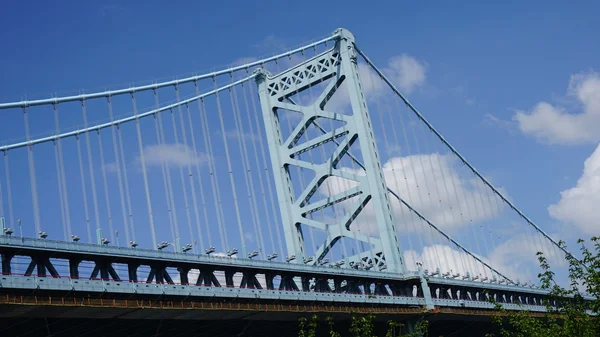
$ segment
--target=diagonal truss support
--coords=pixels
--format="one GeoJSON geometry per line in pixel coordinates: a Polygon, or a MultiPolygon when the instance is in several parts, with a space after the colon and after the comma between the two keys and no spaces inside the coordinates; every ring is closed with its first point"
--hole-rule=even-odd
{"type": "Polygon", "coordinates": [[[333,48],[275,76],[262,69],[258,70],[257,81],[280,210],[282,218],[288,254],[295,255],[297,263],[303,263],[305,257],[314,256],[313,263],[318,263],[341,238],[345,237],[367,243],[371,250],[347,258],[347,263],[369,260],[375,266],[399,273],[404,272],[404,265],[395,229],[393,216],[373,133],[367,106],[360,81],[353,35],[348,30],[340,29],[333,33],[338,37],[333,48]],[[360,234],[352,230],[352,224],[367,205],[373,209],[379,236],[360,234]],[[352,186],[347,190],[311,203],[311,199],[329,177],[336,177],[350,181],[352,186]],[[350,204],[341,219],[322,221],[309,218],[310,214],[342,202],[350,204]],[[352,110],[351,115],[328,111],[325,106],[335,93],[341,94],[342,87],[347,92],[352,110]],[[302,224],[323,232],[326,239],[315,252],[307,253],[302,230],[302,224]],[[338,168],[338,165],[344,156],[352,157],[351,150],[360,152],[364,162],[364,175],[338,168]],[[297,198],[294,187],[298,182],[293,181],[290,170],[294,166],[314,171],[314,178],[301,191],[297,198]],[[329,80],[312,104],[305,106],[294,103],[292,96],[329,80]],[[289,136],[284,138],[280,123],[282,110],[298,112],[302,117],[289,136]],[[334,150],[329,152],[324,163],[315,163],[299,156],[303,153],[329,143],[335,143],[334,150]],[[323,134],[300,144],[300,140],[311,126],[321,130],[323,134]],[[340,126],[326,133],[318,124],[318,120],[330,120],[340,126]]]}

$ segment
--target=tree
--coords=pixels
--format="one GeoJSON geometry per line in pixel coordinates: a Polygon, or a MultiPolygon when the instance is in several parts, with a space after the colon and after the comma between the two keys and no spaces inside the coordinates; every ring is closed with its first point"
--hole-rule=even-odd
{"type": "MultiPolygon", "coordinates": [[[[500,304],[496,304],[497,314],[492,317],[493,321],[499,328],[499,337],[600,337],[600,237],[592,237],[589,242],[594,248],[590,250],[583,239],[579,241],[582,258],[579,260],[569,254],[565,257],[569,266],[568,278],[570,282],[567,287],[560,286],[555,279],[555,275],[546,256],[539,251],[537,255],[542,271],[538,276],[541,283],[541,288],[549,291],[549,296],[543,301],[547,311],[541,316],[528,311],[512,312],[505,311],[500,304]]],[[[329,330],[329,337],[376,337],[373,320],[374,315],[359,315],[352,313],[349,330],[343,334],[334,330],[334,322],[330,317],[326,319],[329,330]]],[[[385,337],[426,337],[428,333],[428,321],[421,321],[415,328],[415,332],[409,334],[401,335],[404,325],[390,320],[385,337]]],[[[300,330],[299,337],[322,337],[317,335],[318,318],[315,314],[310,321],[305,318],[300,319],[300,330]]],[[[493,333],[486,337],[496,337],[493,333]]],[[[559,243],[564,249],[564,242],[559,243]]]]}
{"type": "MultiPolygon", "coordinates": [[[[493,317],[494,323],[500,327],[500,337],[600,337],[600,237],[592,237],[590,241],[594,248],[590,251],[584,240],[578,240],[583,259],[579,260],[569,254],[566,256],[569,266],[569,279],[570,283],[568,287],[562,287],[555,280],[555,274],[552,270],[547,258],[540,252],[536,253],[543,272],[538,275],[541,282],[541,288],[549,291],[549,297],[545,300],[546,312],[543,318],[535,317],[529,312],[508,313],[498,305],[499,314],[493,317]],[[583,293],[587,293],[593,299],[585,299],[583,293]]],[[[564,243],[560,242],[560,246],[564,247],[564,243]]]]}
{"type": "MultiPolygon", "coordinates": [[[[329,330],[329,337],[378,337],[375,332],[374,315],[370,314],[366,315],[359,315],[355,313],[351,313],[350,326],[347,332],[343,334],[335,330],[333,319],[327,316],[326,320],[329,330]]],[[[416,325],[414,333],[401,334],[404,324],[393,321],[388,321],[388,326],[385,337],[427,337],[428,326],[427,321],[421,321],[416,325]]],[[[313,315],[310,320],[303,318],[299,318],[299,337],[317,337],[318,315],[313,315]]]]}

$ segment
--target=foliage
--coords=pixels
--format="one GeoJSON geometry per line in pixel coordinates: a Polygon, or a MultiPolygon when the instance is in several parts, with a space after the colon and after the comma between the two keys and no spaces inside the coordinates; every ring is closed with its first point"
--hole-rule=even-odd
{"type": "MultiPolygon", "coordinates": [[[[586,246],[584,240],[578,240],[583,259],[579,260],[569,254],[565,257],[569,264],[569,277],[570,283],[567,288],[561,287],[555,280],[555,274],[551,269],[548,259],[541,252],[537,253],[542,271],[538,276],[541,282],[541,288],[549,291],[550,295],[544,302],[547,312],[542,319],[534,317],[531,313],[525,311],[517,313],[508,313],[498,304],[499,314],[493,317],[494,322],[501,328],[499,337],[595,337],[600,336],[600,269],[600,237],[592,237],[591,242],[594,247],[593,251],[586,246]],[[587,293],[591,298],[584,299],[583,293],[587,293]]],[[[560,242],[561,246],[564,247],[564,243],[560,242]]]]}
{"type": "MultiPolygon", "coordinates": [[[[600,237],[592,237],[590,243],[594,247],[591,251],[585,244],[584,240],[579,240],[582,257],[580,261],[568,253],[566,257],[569,267],[569,277],[570,283],[568,287],[562,287],[556,282],[554,273],[546,256],[540,252],[536,254],[543,272],[538,275],[541,283],[541,288],[549,291],[549,296],[543,301],[547,311],[542,317],[526,311],[518,312],[507,312],[500,304],[496,304],[497,314],[492,317],[493,322],[499,327],[500,331],[497,337],[600,337],[600,237]]],[[[350,323],[350,327],[347,332],[342,333],[335,331],[333,319],[329,317],[325,320],[329,329],[329,337],[377,337],[375,327],[373,315],[359,315],[352,313],[350,323]]],[[[428,321],[421,321],[416,325],[413,333],[401,334],[405,325],[389,320],[385,337],[426,337],[428,333],[428,321]]],[[[310,321],[305,318],[300,318],[300,330],[299,337],[317,337],[318,318],[315,314],[310,321]]],[[[486,337],[496,337],[492,333],[486,337]]],[[[559,243],[564,249],[564,242],[559,243]]]]}
{"type": "MultiPolygon", "coordinates": [[[[350,327],[344,335],[334,329],[334,322],[330,316],[325,319],[329,329],[329,337],[378,337],[375,331],[374,317],[372,314],[364,315],[358,315],[352,312],[350,322],[350,327]]],[[[384,337],[427,337],[428,329],[427,321],[421,321],[416,324],[414,332],[406,334],[401,334],[405,324],[393,321],[387,321],[388,328],[384,337]]],[[[310,320],[303,318],[299,318],[299,329],[300,327],[299,337],[317,337],[318,315],[313,315],[310,320]]]]}

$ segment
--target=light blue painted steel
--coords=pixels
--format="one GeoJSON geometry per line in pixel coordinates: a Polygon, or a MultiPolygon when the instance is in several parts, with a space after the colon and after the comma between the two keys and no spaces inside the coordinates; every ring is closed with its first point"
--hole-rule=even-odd
{"type": "Polygon", "coordinates": [[[338,37],[335,47],[275,76],[271,76],[264,70],[258,71],[257,79],[261,104],[286,241],[289,255],[295,255],[297,263],[302,263],[307,253],[300,224],[312,227],[325,233],[326,241],[311,255],[315,257],[311,263],[316,264],[343,236],[367,243],[372,249],[347,258],[346,262],[372,259],[375,266],[387,265],[388,272],[401,274],[405,271],[393,223],[393,217],[383,179],[383,173],[374,140],[365,100],[361,88],[354,48],[354,37],[347,30],[339,29],[333,34],[338,37]],[[361,211],[370,201],[373,206],[380,232],[380,237],[367,236],[350,230],[350,226],[361,211]],[[338,223],[333,224],[308,218],[307,215],[353,197],[358,197],[354,205],[338,223]],[[309,203],[310,198],[314,195],[321,184],[327,177],[338,177],[354,181],[357,186],[322,200],[309,203]],[[337,169],[336,165],[358,139],[360,150],[365,161],[365,176],[337,169]],[[353,115],[347,115],[331,112],[324,109],[327,102],[338,89],[342,81],[347,82],[353,115]],[[300,144],[297,143],[312,123],[319,118],[342,122],[343,126],[300,144]],[[300,154],[334,140],[337,146],[323,165],[295,158],[300,154]],[[290,172],[290,165],[314,171],[315,176],[296,199],[290,172]],[[290,97],[328,79],[333,79],[310,106],[302,106],[292,101],[290,97]],[[287,138],[283,139],[278,109],[301,112],[302,119],[287,138]]]}
{"type": "Polygon", "coordinates": [[[349,303],[357,303],[420,306],[424,306],[424,299],[417,297],[381,296],[362,294],[328,293],[282,290],[253,289],[169,284],[139,283],[116,281],[56,278],[29,276],[14,276],[6,275],[0,277],[0,288],[17,289],[62,290],[69,291],[111,293],[178,296],[187,296],[215,298],[251,299],[295,301],[349,303]]]}
{"type": "MultiPolygon", "coordinates": [[[[209,264],[234,267],[248,267],[268,271],[278,271],[301,272],[327,275],[332,276],[347,276],[360,277],[368,279],[394,280],[403,281],[420,279],[418,272],[407,272],[403,274],[373,270],[361,270],[313,265],[296,264],[280,262],[241,258],[229,258],[200,254],[194,254],[161,250],[152,250],[73,242],[21,237],[16,236],[0,235],[0,247],[19,249],[23,251],[36,250],[47,252],[51,255],[58,253],[77,253],[92,256],[103,256],[117,258],[121,257],[198,264],[209,264]]],[[[438,277],[425,277],[430,286],[438,284],[460,287],[469,287],[508,292],[526,292],[532,294],[544,295],[548,293],[546,290],[512,285],[438,277]]]]}
{"type": "MultiPolygon", "coordinates": [[[[424,298],[416,297],[334,293],[308,292],[299,291],[235,288],[186,285],[174,284],[158,284],[152,283],[78,279],[25,276],[4,275],[0,277],[0,289],[39,290],[57,290],[79,292],[114,293],[165,296],[199,297],[214,298],[251,299],[295,301],[349,303],[354,303],[413,306],[426,307],[426,302],[424,298]]],[[[496,305],[487,301],[480,301],[436,298],[432,300],[435,307],[455,307],[483,309],[494,309],[496,305]]],[[[546,312],[546,307],[541,305],[502,303],[503,307],[508,310],[515,311],[527,310],[537,312],[546,312]]]]}
{"type": "Polygon", "coordinates": [[[306,45],[299,48],[270,57],[241,65],[210,73],[190,77],[186,78],[147,85],[134,87],[123,89],[71,96],[25,101],[4,103],[0,103],[0,109],[21,108],[40,105],[44,105],[57,104],[66,102],[79,101],[134,93],[149,90],[154,90],[159,88],[183,84],[234,72],[247,69],[251,67],[258,66],[268,62],[274,61],[312,48],[337,38],[338,36],[334,35],[306,45]]]}
{"type": "Polygon", "coordinates": [[[354,36],[347,29],[337,29],[334,34],[340,35],[339,48],[341,55],[341,67],[347,78],[347,84],[354,117],[356,118],[357,128],[367,178],[370,189],[374,212],[379,231],[379,235],[388,271],[401,273],[405,272],[405,268],[394,222],[393,214],[381,166],[381,161],[379,157],[364,93],[360,82],[354,36]]]}
{"type": "Polygon", "coordinates": [[[76,136],[94,131],[97,131],[114,126],[117,126],[124,123],[138,120],[142,118],[166,111],[170,111],[171,109],[197,101],[203,98],[207,97],[245,82],[255,77],[255,75],[251,75],[237,81],[196,96],[159,108],[135,115],[88,127],[51,136],[44,137],[8,145],[0,146],[0,152],[5,152],[9,150],[33,145],[41,143],[54,141],[68,137],[76,136]]]}
{"type": "Polygon", "coordinates": [[[423,292],[423,296],[425,300],[426,304],[426,308],[429,310],[434,309],[435,306],[433,302],[433,299],[431,294],[431,290],[427,281],[427,278],[421,266],[419,264],[418,272],[420,280],[421,286],[423,292]]]}
{"type": "Polygon", "coordinates": [[[135,258],[175,262],[209,264],[242,268],[247,267],[265,270],[315,273],[327,275],[354,276],[372,279],[401,280],[407,280],[419,278],[416,273],[399,274],[372,270],[360,270],[322,266],[287,263],[283,262],[248,259],[243,257],[237,258],[231,258],[202,254],[197,255],[193,254],[160,250],[150,250],[138,248],[131,248],[106,245],[100,245],[77,242],[70,242],[11,236],[0,236],[0,247],[9,247],[45,251],[52,255],[52,252],[75,253],[98,256],[135,258]]]}

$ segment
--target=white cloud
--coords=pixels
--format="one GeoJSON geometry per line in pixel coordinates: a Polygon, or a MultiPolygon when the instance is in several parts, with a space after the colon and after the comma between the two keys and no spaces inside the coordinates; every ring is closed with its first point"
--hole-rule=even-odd
{"type": "MultiPolygon", "coordinates": [[[[189,146],[182,144],[163,144],[161,145],[149,145],[145,146],[143,152],[146,165],[152,166],[153,165],[161,165],[164,161],[165,165],[178,167],[190,165],[202,164],[208,162],[208,156],[200,153],[196,153],[189,146]]],[[[140,157],[138,157],[136,161],[141,162],[140,157]]]]}
{"type": "MultiPolygon", "coordinates": [[[[550,245],[542,245],[541,240],[536,240],[531,234],[512,238],[500,244],[491,251],[487,257],[476,255],[479,259],[513,281],[530,282],[535,282],[540,269],[536,254],[539,251],[544,251],[550,262],[553,266],[564,265],[564,259],[557,255],[550,245]]],[[[417,270],[416,262],[422,263],[424,269],[434,273],[438,267],[442,273],[449,272],[453,274],[459,273],[463,277],[468,272],[471,277],[478,276],[492,278],[495,274],[488,268],[471,256],[456,247],[443,244],[426,245],[420,252],[413,250],[405,250],[404,255],[405,263],[410,270],[417,270]]]]}
{"type": "Polygon", "coordinates": [[[600,226],[600,213],[598,213],[598,207],[600,204],[600,144],[590,157],[585,160],[583,173],[577,182],[576,186],[561,192],[561,198],[558,203],[549,206],[548,210],[551,216],[558,220],[575,225],[584,233],[590,235],[598,235],[600,226]]]}
{"type": "MultiPolygon", "coordinates": [[[[437,226],[443,230],[460,228],[492,217],[500,212],[501,204],[487,201],[492,192],[475,178],[462,178],[456,168],[456,159],[448,155],[428,154],[392,158],[383,165],[384,178],[388,187],[394,191],[410,205],[437,226]],[[482,199],[486,202],[483,206],[482,199]]],[[[397,231],[407,232],[422,231],[429,228],[427,224],[419,220],[395,199],[391,197],[396,223],[397,231]]],[[[356,186],[356,182],[335,177],[331,177],[324,182],[319,191],[324,196],[334,195],[356,186]]],[[[357,219],[362,230],[368,228],[372,231],[376,232],[373,210],[368,205],[357,219]]],[[[337,205],[347,211],[352,205],[354,200],[348,200],[337,205]]],[[[345,169],[345,170],[361,174],[359,170],[345,169]]]]}
{"type": "Polygon", "coordinates": [[[103,169],[105,173],[115,173],[119,170],[118,169],[116,162],[111,162],[113,163],[106,163],[106,164],[102,166],[102,170],[103,169]]]}
{"type": "MultiPolygon", "coordinates": [[[[465,276],[468,272],[473,277],[478,275],[491,276],[491,272],[480,263],[464,252],[453,248],[447,245],[435,244],[436,245],[425,246],[420,253],[413,250],[406,250],[404,253],[404,260],[409,270],[417,270],[417,263],[422,263],[423,269],[433,273],[439,268],[442,273],[448,272],[455,273],[460,273],[461,276],[465,276]]],[[[483,259],[487,264],[490,261],[483,259]]]]}
{"type": "MultiPolygon", "coordinates": [[[[390,58],[386,67],[381,69],[384,74],[401,92],[407,94],[413,92],[416,88],[425,84],[426,78],[426,66],[421,62],[409,55],[403,54],[390,58]]],[[[387,85],[371,67],[364,63],[359,63],[359,75],[362,85],[364,94],[368,101],[374,101],[391,92],[387,85]]],[[[349,108],[350,102],[347,87],[344,82],[326,105],[326,109],[337,112],[341,112],[349,108]]]]}
{"type": "Polygon", "coordinates": [[[568,113],[564,107],[556,106],[546,102],[539,102],[529,111],[518,111],[513,118],[519,125],[520,130],[525,134],[534,136],[540,140],[550,143],[571,144],[594,143],[600,141],[600,134],[597,130],[600,126],[600,77],[598,73],[590,72],[571,76],[567,94],[570,98],[574,98],[582,107],[582,113],[568,113]]]}
{"type": "Polygon", "coordinates": [[[382,70],[388,76],[389,76],[392,82],[397,85],[400,90],[407,94],[412,92],[417,87],[421,86],[425,83],[426,75],[426,67],[424,64],[413,57],[406,54],[395,56],[389,59],[387,67],[382,70]]]}

